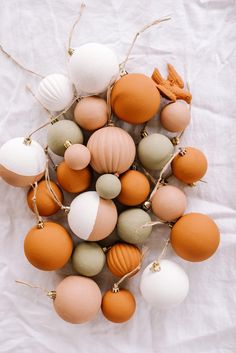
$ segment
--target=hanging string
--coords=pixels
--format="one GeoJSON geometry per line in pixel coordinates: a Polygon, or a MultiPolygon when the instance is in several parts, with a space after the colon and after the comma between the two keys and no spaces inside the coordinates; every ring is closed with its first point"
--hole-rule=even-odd
{"type": "Polygon", "coordinates": [[[159,272],[161,269],[160,262],[166,255],[168,247],[170,243],[170,239],[167,239],[167,240],[163,249],[157,260],[154,261],[150,267],[150,270],[153,272],[159,272]]]}
{"type": "Polygon", "coordinates": [[[139,32],[136,33],[131,44],[127,53],[126,57],[121,66],[121,70],[120,71],[121,75],[125,73],[125,67],[130,55],[132,50],[139,35],[151,27],[165,21],[167,21],[171,19],[171,17],[165,17],[155,20],[149,24],[148,24],[142,28],[139,32]]]}
{"type": "Polygon", "coordinates": [[[118,292],[119,290],[119,285],[126,279],[137,273],[141,268],[144,258],[148,250],[148,248],[147,247],[143,247],[139,264],[131,271],[123,276],[118,282],[114,283],[113,288],[112,287],[113,292],[118,292]]]}
{"type": "Polygon", "coordinates": [[[31,94],[35,99],[41,106],[49,115],[51,120],[54,120],[54,117],[50,111],[43,105],[36,95],[32,90],[30,86],[27,85],[26,88],[31,94]]]}
{"type": "Polygon", "coordinates": [[[44,227],[44,222],[42,217],[40,216],[37,205],[37,196],[38,184],[36,181],[35,183],[31,185],[33,189],[33,195],[32,200],[34,212],[37,218],[37,226],[39,229],[43,229],[44,227]]]}
{"type": "Polygon", "coordinates": [[[25,71],[26,71],[31,74],[33,74],[40,78],[44,78],[44,76],[35,72],[32,70],[25,67],[21,64],[5,50],[1,44],[0,45],[0,50],[19,67],[25,71]]]}
{"type": "Polygon", "coordinates": [[[67,50],[69,55],[72,55],[73,53],[73,49],[71,47],[71,43],[73,34],[75,29],[81,18],[83,11],[86,6],[83,2],[82,4],[81,2],[80,9],[78,16],[76,20],[72,26],[71,30],[70,31],[68,41],[68,45],[67,50]]]}
{"type": "Polygon", "coordinates": [[[44,150],[45,150],[45,153],[47,156],[52,165],[54,170],[58,169],[57,168],[57,166],[54,162],[48,150],[49,146],[47,145],[44,150]]]}
{"type": "Polygon", "coordinates": [[[47,296],[54,300],[56,297],[56,291],[52,290],[51,291],[44,288],[40,286],[36,285],[20,280],[16,280],[15,281],[17,284],[21,284],[27,286],[31,288],[39,289],[43,291],[47,296]]]}
{"type": "Polygon", "coordinates": [[[168,224],[168,222],[159,220],[157,221],[153,221],[147,222],[144,224],[140,226],[140,228],[153,227],[151,226],[159,225],[168,224]]]}
{"type": "Polygon", "coordinates": [[[111,103],[111,92],[113,85],[109,84],[107,91],[107,109],[108,113],[107,126],[113,126],[114,124],[112,120],[112,116],[111,103]]]}

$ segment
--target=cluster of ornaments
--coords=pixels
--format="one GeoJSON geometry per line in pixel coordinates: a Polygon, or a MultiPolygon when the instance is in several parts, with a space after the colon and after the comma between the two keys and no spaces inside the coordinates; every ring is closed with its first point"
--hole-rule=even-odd
{"type": "MultiPolygon", "coordinates": [[[[38,222],[26,235],[24,243],[24,253],[29,262],[39,270],[52,271],[60,269],[70,261],[78,275],[71,275],[62,280],[54,291],[49,292],[56,312],[63,320],[77,324],[92,320],[101,308],[105,317],[112,322],[121,323],[130,319],[135,311],[136,303],[133,294],[128,290],[115,285],[102,295],[98,286],[92,278],[103,270],[105,263],[113,275],[119,279],[131,273],[143,262],[140,247],[150,236],[153,229],[150,221],[158,219],[170,227],[170,242],[175,254],[185,260],[193,262],[206,260],[214,254],[219,244],[219,231],[213,220],[206,215],[198,213],[185,213],[187,202],[184,192],[179,188],[161,183],[152,197],[150,183],[142,168],[132,168],[134,163],[147,169],[149,173],[161,171],[174,154],[176,147],[165,134],[155,133],[143,136],[137,146],[128,132],[110,122],[107,104],[102,95],[111,87],[110,102],[113,116],[132,125],[147,123],[158,113],[162,97],[168,98],[167,83],[162,81],[162,88],[151,78],[141,73],[126,73],[121,75],[118,60],[115,53],[104,44],[88,43],[74,49],[70,58],[68,76],[60,74],[51,74],[42,79],[38,87],[37,98],[47,110],[57,113],[73,105],[74,120],[59,119],[52,122],[47,132],[47,144],[49,151],[64,158],[56,168],[56,182],[44,180],[48,157],[43,147],[32,138],[18,137],[8,141],[0,148],[0,175],[8,184],[19,187],[28,187],[38,182],[37,190],[31,187],[26,197],[29,207],[35,212],[35,201],[40,217],[49,217],[62,210],[66,210],[69,229],[82,241],[74,248],[71,234],[61,225],[48,219],[38,222]],[[74,198],[69,206],[63,206],[64,198],[63,192],[74,194],[74,198]],[[123,205],[123,211],[118,214],[117,204],[123,205]],[[86,143],[84,135],[85,131],[90,135],[86,143]],[[114,243],[114,231],[120,240],[114,243]],[[105,243],[110,245],[104,250],[105,243]]],[[[178,264],[165,258],[147,265],[141,276],[140,289],[145,300],[158,310],[170,308],[184,301],[189,289],[188,276],[178,264]]],[[[193,147],[186,147],[177,153],[171,164],[172,175],[183,183],[191,186],[205,175],[208,161],[202,151],[193,147]]],[[[169,133],[181,133],[190,122],[190,110],[182,95],[181,101],[178,97],[167,103],[160,112],[160,123],[169,133]]],[[[181,85],[172,71],[172,76],[168,78],[168,87],[181,85]]],[[[176,95],[183,89],[174,87],[176,95]]]]}

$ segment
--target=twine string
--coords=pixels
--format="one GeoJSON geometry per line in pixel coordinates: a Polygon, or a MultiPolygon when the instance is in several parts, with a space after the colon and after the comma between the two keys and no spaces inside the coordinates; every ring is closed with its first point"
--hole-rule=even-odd
{"type": "Polygon", "coordinates": [[[27,85],[26,88],[31,94],[35,99],[41,106],[49,115],[51,120],[54,120],[54,117],[50,111],[50,110],[47,109],[41,102],[33,91],[30,86],[27,85]]]}
{"type": "Polygon", "coordinates": [[[170,243],[170,239],[167,239],[167,240],[162,250],[160,255],[159,255],[158,259],[154,261],[150,267],[150,270],[153,272],[159,272],[161,269],[160,262],[166,255],[168,247],[170,243]]]}
{"type": "Polygon", "coordinates": [[[44,226],[43,218],[40,216],[37,205],[37,195],[38,185],[37,181],[33,184],[31,184],[31,185],[33,189],[33,195],[32,199],[33,207],[34,212],[37,218],[37,222],[38,228],[43,228],[44,226]]]}
{"type": "Polygon", "coordinates": [[[47,188],[51,195],[53,199],[62,210],[65,207],[58,198],[51,185],[51,182],[49,172],[49,160],[47,160],[45,172],[45,179],[47,188]]]}
{"type": "Polygon", "coordinates": [[[56,296],[56,291],[52,290],[49,290],[37,285],[32,284],[21,280],[15,280],[15,281],[17,284],[21,284],[27,286],[31,288],[34,288],[42,290],[47,296],[54,300],[55,300],[56,296]]]}
{"type": "Polygon", "coordinates": [[[71,43],[73,34],[75,29],[81,18],[83,11],[86,6],[85,3],[81,3],[80,8],[79,14],[78,14],[77,18],[73,24],[69,34],[68,43],[68,45],[67,50],[69,55],[72,55],[73,53],[73,49],[71,47],[71,43]]]}

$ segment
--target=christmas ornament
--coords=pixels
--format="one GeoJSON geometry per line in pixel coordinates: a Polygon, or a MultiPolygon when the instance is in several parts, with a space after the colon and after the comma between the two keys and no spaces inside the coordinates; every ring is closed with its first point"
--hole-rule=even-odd
{"type": "Polygon", "coordinates": [[[146,168],[154,170],[161,170],[170,158],[174,151],[174,147],[169,139],[165,136],[161,134],[155,133],[143,138],[140,142],[138,146],[138,157],[143,166],[146,168]]]}
{"type": "Polygon", "coordinates": [[[100,197],[104,198],[105,199],[113,199],[118,196],[121,190],[121,183],[117,176],[116,176],[112,174],[103,174],[105,175],[101,175],[97,180],[96,185],[96,190],[100,197]]]}
{"type": "Polygon", "coordinates": [[[50,74],[41,80],[38,89],[36,96],[37,98],[45,108],[51,111],[59,111],[63,110],[71,105],[74,98],[74,91],[72,82],[65,75],[59,74],[50,74]]]}
{"type": "Polygon", "coordinates": [[[92,131],[100,128],[104,126],[106,123],[108,119],[108,115],[107,104],[105,100],[97,96],[92,96],[90,97],[85,97],[78,102],[74,111],[74,118],[78,125],[84,129],[87,130],[92,131]]]}
{"type": "Polygon", "coordinates": [[[154,117],[158,110],[160,105],[160,95],[153,81],[148,77],[142,74],[135,73],[131,73],[123,76],[115,83],[111,93],[111,105],[112,109],[118,118],[129,123],[134,124],[140,124],[148,121],[154,117]]]}
{"type": "Polygon", "coordinates": [[[220,240],[220,234],[217,226],[213,220],[206,215],[198,213],[190,213],[185,215],[178,220],[173,227],[171,231],[171,244],[173,248],[177,255],[188,261],[196,262],[205,260],[212,256],[218,248],[220,240]]]}
{"type": "Polygon", "coordinates": [[[167,130],[171,132],[180,132],[182,131],[189,125],[191,118],[189,106],[183,101],[177,101],[175,102],[167,105],[161,110],[160,117],[160,121],[163,127],[167,130]]]}
{"type": "Polygon", "coordinates": [[[208,164],[205,155],[199,150],[195,148],[191,147],[183,148],[182,151],[176,156],[172,162],[172,171],[175,177],[181,181],[187,184],[192,184],[200,180],[206,173],[208,164]]]}
{"type": "Polygon", "coordinates": [[[89,241],[97,241],[102,239],[111,234],[114,229],[116,225],[117,219],[117,212],[115,204],[111,200],[107,200],[100,198],[98,194],[94,191],[90,191],[81,194],[75,198],[72,202],[70,207],[70,211],[68,215],[68,222],[71,229],[79,238],[89,241]]]}
{"type": "Polygon", "coordinates": [[[67,144],[68,147],[65,152],[64,156],[65,162],[69,168],[73,169],[74,170],[81,170],[87,167],[90,162],[91,156],[90,152],[87,147],[81,144],[74,144],[72,145],[69,141],[67,144]]]}
{"type": "Polygon", "coordinates": [[[130,135],[124,130],[120,128],[113,126],[109,126],[98,130],[91,135],[88,142],[87,146],[90,151],[91,155],[91,165],[94,170],[99,174],[110,173],[115,173],[120,174],[126,171],[132,164],[134,160],[136,151],[134,142],[130,135]]]}
{"type": "Polygon", "coordinates": [[[119,64],[117,58],[115,54],[111,49],[106,46],[102,44],[96,43],[88,43],[75,48],[69,62],[69,70],[71,79],[74,84],[78,93],[82,92],[88,94],[98,94],[104,92],[117,78],[119,74],[119,64]]]}
{"type": "Polygon", "coordinates": [[[105,264],[106,258],[105,254],[101,247],[97,244],[92,242],[86,243],[88,242],[83,242],[79,244],[78,244],[75,249],[72,256],[72,263],[75,270],[82,275],[89,277],[95,276],[96,275],[101,272],[105,264]]]}
{"type": "Polygon", "coordinates": [[[48,271],[58,270],[64,266],[68,261],[70,257],[72,252],[73,246],[72,240],[69,234],[64,227],[56,223],[48,221],[43,223],[41,227],[35,226],[30,230],[26,236],[24,243],[24,249],[25,255],[30,263],[37,268],[41,270],[48,271]]]}
{"type": "Polygon", "coordinates": [[[9,184],[13,186],[22,187],[28,186],[41,179],[44,174],[46,166],[46,157],[43,148],[35,141],[28,138],[18,137],[11,139],[1,146],[0,151],[0,176],[9,184]]]}
{"type": "MultiPolygon", "coordinates": [[[[179,265],[172,261],[167,260],[163,259],[159,263],[158,271],[153,269],[153,263],[149,264],[145,269],[141,277],[140,286],[141,293],[145,300],[149,304],[154,308],[159,310],[164,309],[169,309],[174,307],[180,304],[186,297],[188,293],[189,289],[189,282],[187,274],[184,271],[179,265]]],[[[154,266],[155,269],[155,263],[154,266]]]]}

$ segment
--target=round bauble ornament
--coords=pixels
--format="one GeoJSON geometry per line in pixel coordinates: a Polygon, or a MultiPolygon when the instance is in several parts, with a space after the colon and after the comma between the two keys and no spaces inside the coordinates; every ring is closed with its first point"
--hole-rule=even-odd
{"type": "Polygon", "coordinates": [[[101,292],[96,282],[89,278],[84,277],[80,276],[68,276],[62,280],[56,288],[56,297],[53,302],[55,310],[60,317],[64,320],[70,323],[75,324],[81,324],[89,321],[95,318],[101,306],[101,292]]]}
{"type": "Polygon", "coordinates": [[[112,174],[103,174],[105,175],[101,175],[97,180],[96,185],[96,190],[100,197],[104,198],[105,199],[112,199],[118,196],[121,190],[121,183],[118,177],[112,174]]]}
{"type": "Polygon", "coordinates": [[[122,204],[128,206],[136,206],[144,202],[147,198],[149,194],[150,190],[150,185],[148,180],[146,176],[140,172],[135,170],[128,170],[128,171],[121,175],[120,179],[121,185],[121,191],[118,197],[118,201],[122,204]]]}
{"type": "Polygon", "coordinates": [[[24,137],[18,137],[10,140],[1,146],[0,151],[0,176],[9,184],[13,186],[22,187],[28,186],[41,179],[44,174],[46,166],[46,156],[43,149],[40,144],[33,140],[22,138],[24,137]]]}
{"type": "Polygon", "coordinates": [[[88,189],[92,181],[92,174],[90,168],[86,167],[85,169],[79,170],[74,170],[68,167],[65,161],[62,161],[57,168],[56,172],[57,174],[57,180],[61,187],[66,191],[72,193],[80,193],[88,189]]]}
{"type": "MultiPolygon", "coordinates": [[[[36,192],[36,204],[39,214],[40,215],[45,217],[50,216],[54,214],[58,211],[59,211],[60,207],[54,200],[50,191],[48,190],[46,181],[42,179],[38,184],[36,192]]],[[[59,187],[54,183],[55,182],[50,181],[50,185],[53,191],[56,195],[59,201],[62,203],[63,199],[63,194],[59,187]]],[[[31,188],[28,193],[27,196],[27,202],[30,209],[34,212],[34,201],[33,203],[34,190],[35,189],[31,188]]]]}
{"type": "Polygon", "coordinates": [[[168,104],[163,108],[160,114],[160,120],[163,127],[167,130],[171,132],[178,132],[182,131],[189,125],[191,118],[191,116],[189,106],[186,102],[178,100],[176,102],[168,104]]]}
{"type": "Polygon", "coordinates": [[[152,231],[152,227],[142,227],[147,223],[151,222],[151,219],[147,212],[141,209],[137,208],[132,208],[134,209],[129,209],[119,214],[117,225],[117,231],[120,238],[124,241],[132,244],[136,244],[144,242],[148,238],[152,231]]]}
{"type": "Polygon", "coordinates": [[[26,236],[24,243],[24,249],[25,255],[30,263],[37,268],[41,270],[48,271],[57,270],[63,267],[68,261],[71,255],[73,249],[73,245],[72,240],[69,234],[65,228],[58,224],[53,222],[45,222],[43,228],[39,228],[35,226],[30,230],[26,236]]]}
{"type": "Polygon", "coordinates": [[[220,239],[220,234],[217,226],[213,220],[206,215],[198,213],[190,213],[185,215],[178,220],[173,227],[171,231],[171,244],[173,248],[177,255],[188,261],[195,262],[202,261],[207,259],[213,255],[217,249],[219,245],[220,239]]]}
{"type": "Polygon", "coordinates": [[[103,296],[102,300],[102,304],[101,308],[104,316],[110,321],[116,323],[122,323],[128,321],[133,315],[135,311],[136,307],[136,302],[134,297],[131,292],[125,289],[119,289],[119,291],[115,292],[111,290],[107,291],[103,296]]]}
{"type": "Polygon", "coordinates": [[[187,204],[187,200],[185,194],[181,190],[174,186],[168,185],[159,188],[153,196],[151,201],[151,205],[153,213],[160,219],[164,221],[173,221],[177,219],[183,215],[185,211],[187,204]]]}
{"type": "Polygon", "coordinates": [[[51,111],[59,111],[63,110],[71,105],[74,97],[74,91],[72,82],[65,75],[59,74],[50,74],[41,80],[36,94],[37,99],[39,100],[44,107],[51,111]]]}
{"type": "Polygon", "coordinates": [[[152,79],[142,74],[132,73],[123,76],[115,83],[111,93],[111,103],[112,109],[118,118],[129,123],[134,124],[140,124],[149,121],[157,112],[159,108],[160,104],[160,96],[159,92],[154,83],[152,79]]]}
{"type": "Polygon", "coordinates": [[[205,155],[199,150],[195,148],[191,147],[186,147],[188,148],[184,148],[183,153],[177,155],[172,162],[172,171],[174,176],[179,180],[187,184],[192,184],[200,180],[206,173],[208,164],[205,155]]]}
{"type": "Polygon", "coordinates": [[[60,156],[64,156],[65,150],[66,150],[66,146],[68,142],[72,144],[82,144],[83,142],[83,135],[81,130],[78,125],[74,122],[70,120],[60,120],[50,126],[48,130],[47,137],[47,143],[52,152],[60,156]]]}
{"type": "Polygon", "coordinates": [[[159,263],[159,271],[153,271],[151,270],[153,263],[149,264],[145,269],[141,277],[140,288],[142,295],[148,304],[158,310],[165,309],[169,309],[174,307],[180,304],[186,297],[188,293],[189,289],[189,280],[187,275],[183,269],[179,265],[172,261],[166,260],[161,260],[159,263]]]}
{"type": "Polygon", "coordinates": [[[79,244],[78,244],[75,249],[72,256],[72,263],[75,270],[82,275],[89,277],[94,276],[101,272],[104,266],[106,261],[106,257],[103,250],[102,249],[98,244],[92,242],[86,243],[88,242],[83,242],[79,244]]]}
{"type": "Polygon", "coordinates": [[[141,253],[139,249],[135,246],[130,244],[120,243],[116,243],[118,244],[113,245],[107,254],[107,265],[112,274],[118,277],[122,277],[128,273],[132,271],[140,264],[141,260],[141,253]]]}
{"type": "Polygon", "coordinates": [[[83,45],[82,45],[74,50],[69,62],[69,70],[71,79],[74,84],[76,88],[77,92],[81,93],[92,94],[98,94],[104,92],[108,87],[108,86],[113,84],[117,78],[119,74],[119,64],[117,58],[115,54],[111,49],[106,46],[102,44],[96,43],[88,43],[83,45]]]}
{"type": "Polygon", "coordinates": [[[96,191],[90,191],[81,194],[76,197],[72,202],[70,207],[70,211],[68,215],[68,222],[71,229],[79,238],[89,241],[97,241],[102,239],[106,237],[111,234],[114,229],[116,225],[117,219],[117,210],[115,205],[112,200],[107,200],[100,198],[96,191]]]}
{"type": "Polygon", "coordinates": [[[91,157],[90,151],[89,151],[87,147],[81,144],[71,144],[66,150],[64,156],[65,162],[69,168],[73,169],[74,170],[81,170],[85,168],[89,165],[91,157]]]}
{"type": "Polygon", "coordinates": [[[108,117],[108,113],[107,104],[105,100],[101,98],[96,96],[91,96],[93,97],[86,97],[80,100],[77,104],[74,113],[74,118],[78,125],[84,129],[90,131],[92,131],[98,129],[102,127],[107,123],[108,117]]]}
{"type": "Polygon", "coordinates": [[[174,147],[169,139],[165,136],[161,134],[155,133],[143,138],[140,142],[138,146],[138,157],[143,166],[146,168],[154,170],[161,170],[171,157],[174,151],[174,147]]]}
{"type": "Polygon", "coordinates": [[[113,126],[109,126],[98,130],[91,135],[88,142],[87,146],[90,151],[91,155],[91,165],[94,170],[99,174],[110,173],[115,173],[120,174],[124,172],[129,169],[133,162],[135,157],[136,150],[134,142],[131,136],[124,130],[120,128],[113,126]]]}

